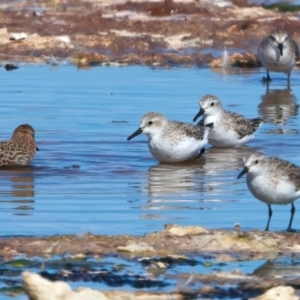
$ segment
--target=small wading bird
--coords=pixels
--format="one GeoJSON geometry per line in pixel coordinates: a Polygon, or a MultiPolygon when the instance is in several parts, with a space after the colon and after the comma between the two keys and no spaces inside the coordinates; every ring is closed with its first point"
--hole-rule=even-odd
{"type": "Polygon", "coordinates": [[[145,133],[148,137],[148,144],[151,154],[158,160],[162,162],[173,163],[182,162],[196,158],[199,154],[203,152],[205,146],[208,142],[208,134],[213,124],[207,124],[207,126],[195,126],[191,124],[174,121],[169,121],[166,117],[159,113],[155,112],[150,112],[143,116],[140,122],[140,127],[131,135],[126,140],[130,140],[141,133],[145,133]]]}
{"type": "Polygon", "coordinates": [[[261,63],[265,67],[267,72],[267,77],[263,80],[270,81],[269,71],[276,72],[282,72],[287,74],[287,79],[289,84],[290,79],[290,75],[293,68],[296,63],[296,61],[299,57],[299,49],[297,44],[294,40],[290,38],[285,30],[280,29],[276,29],[271,32],[269,36],[265,37],[262,41],[258,49],[258,56],[261,63]]]}
{"type": "Polygon", "coordinates": [[[287,161],[272,157],[267,157],[260,152],[256,151],[250,153],[243,159],[244,163],[244,168],[238,176],[237,179],[241,178],[245,174],[247,174],[247,185],[252,194],[259,200],[267,204],[268,206],[268,222],[265,231],[269,231],[269,226],[272,215],[271,205],[273,204],[282,205],[291,204],[291,214],[289,224],[286,231],[292,231],[292,223],[295,211],[294,201],[300,197],[300,168],[297,166],[287,161]]]}
{"type": "Polygon", "coordinates": [[[234,147],[240,147],[246,144],[253,138],[255,133],[259,127],[263,124],[263,119],[260,118],[248,119],[241,115],[236,113],[227,111],[223,109],[221,102],[216,96],[212,95],[206,95],[200,99],[200,109],[196,116],[194,117],[193,121],[196,121],[199,117],[203,115],[203,119],[197,124],[208,124],[213,123],[213,127],[210,132],[208,138],[209,143],[213,146],[221,148],[234,147]]]}
{"type": "Polygon", "coordinates": [[[10,140],[0,142],[0,167],[11,167],[24,166],[29,164],[33,158],[35,154],[35,152],[39,150],[35,144],[35,135],[34,130],[29,124],[24,124],[17,127],[14,131],[10,140]]]}

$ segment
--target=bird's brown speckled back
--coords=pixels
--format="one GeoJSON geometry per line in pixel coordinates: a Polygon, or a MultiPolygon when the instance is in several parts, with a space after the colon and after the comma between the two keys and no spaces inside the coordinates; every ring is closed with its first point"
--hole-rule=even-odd
{"type": "Polygon", "coordinates": [[[34,157],[35,153],[38,149],[35,144],[35,138],[34,140],[35,134],[34,130],[31,125],[26,124],[22,124],[15,129],[10,140],[6,141],[0,141],[0,167],[9,167],[24,166],[29,164],[34,157]]]}

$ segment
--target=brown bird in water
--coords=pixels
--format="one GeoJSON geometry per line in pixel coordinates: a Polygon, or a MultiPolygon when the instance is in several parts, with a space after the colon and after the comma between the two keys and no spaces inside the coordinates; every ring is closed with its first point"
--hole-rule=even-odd
{"type": "Polygon", "coordinates": [[[10,140],[6,141],[0,141],[0,167],[11,167],[24,166],[29,164],[33,158],[35,154],[35,152],[39,150],[35,143],[35,138],[34,140],[35,134],[34,130],[31,125],[26,124],[22,124],[15,129],[10,140]]]}

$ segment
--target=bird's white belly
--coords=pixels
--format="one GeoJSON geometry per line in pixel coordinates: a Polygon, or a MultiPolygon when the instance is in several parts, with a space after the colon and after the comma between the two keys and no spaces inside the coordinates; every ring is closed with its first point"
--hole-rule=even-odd
{"type": "Polygon", "coordinates": [[[261,53],[259,57],[261,62],[265,68],[271,71],[276,72],[290,72],[291,70],[295,64],[295,57],[290,54],[289,54],[285,51],[283,56],[280,56],[278,52],[273,49],[269,49],[266,53],[261,53]]]}
{"type": "Polygon", "coordinates": [[[274,72],[288,72],[293,69],[294,64],[290,64],[279,62],[262,61],[262,63],[266,69],[267,69],[274,72]]]}
{"type": "Polygon", "coordinates": [[[171,141],[167,139],[153,139],[149,140],[149,149],[151,153],[154,157],[160,161],[165,162],[181,162],[195,158],[199,153],[202,148],[207,144],[208,140],[197,140],[191,137],[185,139],[178,142],[174,141],[171,141]]]}
{"type": "Polygon", "coordinates": [[[249,173],[247,176],[247,184],[249,189],[254,196],[261,201],[270,204],[288,204],[300,197],[300,191],[296,191],[294,185],[290,181],[283,179],[276,181],[263,175],[257,176],[253,176],[249,173]]]}
{"type": "Polygon", "coordinates": [[[246,144],[248,141],[252,139],[253,135],[249,135],[244,137],[241,139],[239,135],[233,130],[231,129],[227,131],[218,129],[214,130],[214,129],[210,131],[209,138],[209,143],[214,146],[217,147],[240,147],[246,144]]]}

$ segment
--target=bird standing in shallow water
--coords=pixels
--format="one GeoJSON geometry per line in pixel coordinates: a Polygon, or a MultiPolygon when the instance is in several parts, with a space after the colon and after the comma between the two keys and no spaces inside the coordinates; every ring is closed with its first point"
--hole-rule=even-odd
{"type": "Polygon", "coordinates": [[[202,126],[195,126],[191,124],[174,121],[169,121],[166,117],[159,113],[151,112],[144,115],[141,120],[139,129],[126,139],[130,140],[141,133],[145,133],[148,137],[148,144],[151,154],[158,160],[162,162],[173,163],[183,162],[197,157],[208,142],[208,135],[212,124],[208,124],[206,127],[202,126]]]}
{"type": "Polygon", "coordinates": [[[35,152],[39,150],[35,144],[35,134],[34,130],[30,125],[26,124],[22,124],[15,129],[10,140],[6,141],[0,141],[0,167],[11,167],[24,166],[29,164],[32,160],[35,154],[35,152]]]}
{"type": "Polygon", "coordinates": [[[269,75],[269,71],[276,72],[284,72],[287,76],[288,84],[290,80],[290,75],[293,68],[296,63],[296,59],[299,58],[299,49],[297,44],[294,40],[290,38],[285,30],[280,29],[276,29],[271,32],[269,36],[265,37],[262,41],[258,49],[258,56],[260,61],[267,71],[267,78],[264,80],[270,81],[271,79],[269,75]]]}
{"type": "Polygon", "coordinates": [[[287,161],[272,157],[269,158],[260,152],[256,151],[248,154],[244,159],[244,168],[237,178],[240,178],[247,173],[247,185],[252,194],[258,199],[268,205],[268,222],[265,231],[269,231],[269,226],[272,215],[271,205],[274,204],[280,205],[285,204],[291,204],[291,214],[289,224],[286,231],[292,231],[292,223],[295,211],[294,201],[300,197],[300,168],[297,166],[287,161]]]}
{"type": "Polygon", "coordinates": [[[208,138],[209,142],[212,146],[221,148],[234,147],[240,147],[244,145],[252,139],[254,135],[258,128],[262,125],[263,121],[261,118],[247,119],[241,115],[236,113],[227,111],[223,109],[221,102],[216,96],[212,95],[205,95],[200,101],[200,110],[194,118],[193,121],[196,121],[199,116],[203,115],[203,119],[199,123],[199,124],[203,123],[204,125],[208,124],[213,123],[213,127],[210,132],[208,138]]]}

